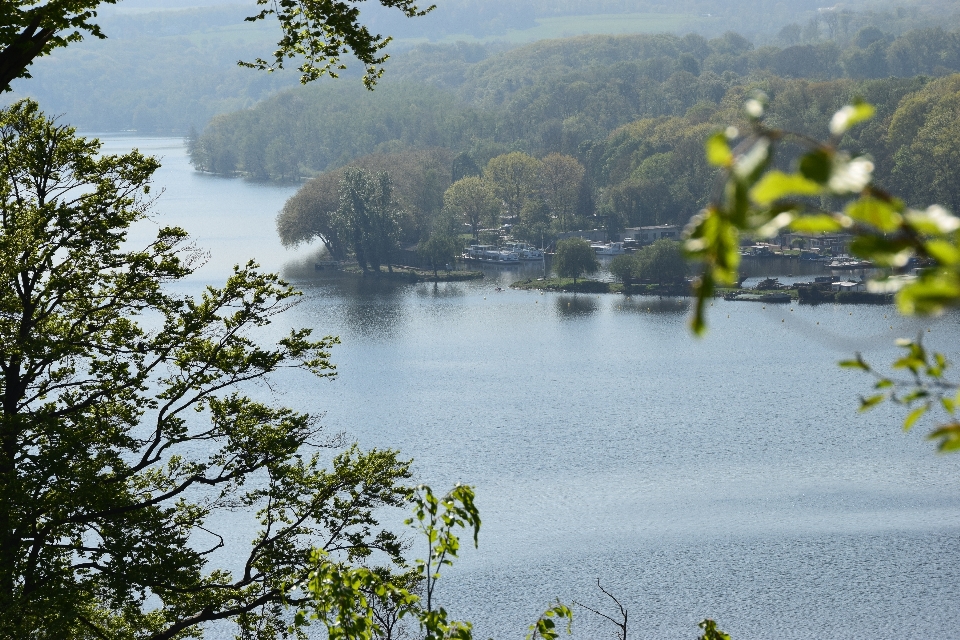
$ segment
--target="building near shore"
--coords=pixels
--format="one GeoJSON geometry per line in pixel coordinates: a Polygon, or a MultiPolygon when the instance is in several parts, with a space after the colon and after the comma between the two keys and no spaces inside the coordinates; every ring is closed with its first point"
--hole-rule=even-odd
{"type": "Polygon", "coordinates": [[[682,227],[678,225],[665,225],[644,226],[627,228],[622,233],[621,241],[633,240],[642,245],[652,244],[654,242],[661,239],[668,239],[679,240],[682,232],[682,227]]]}

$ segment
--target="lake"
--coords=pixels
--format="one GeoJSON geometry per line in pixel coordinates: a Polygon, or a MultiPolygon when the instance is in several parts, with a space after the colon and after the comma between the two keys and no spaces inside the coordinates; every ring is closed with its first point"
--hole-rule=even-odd
{"type": "MultiPolygon", "coordinates": [[[[772,305],[717,300],[710,310],[710,333],[695,340],[687,329],[689,300],[495,291],[519,276],[517,270],[491,268],[481,282],[395,286],[312,270],[311,249],[287,253],[275,237],[274,216],[295,189],[200,175],[190,169],[180,140],[105,136],[107,151],[136,147],[164,158],[156,183],[167,188],[155,207],[160,215],[137,229],[132,242],[144,241],[158,224],[178,224],[192,231],[211,259],[183,288],[190,291],[224,280],[233,264],[255,257],[266,269],[279,271],[305,293],[303,302],[276,322],[277,334],[299,325],[342,338],[332,354],[340,375],[333,382],[282,376],[283,402],[300,410],[325,413],[324,424],[366,447],[392,447],[415,459],[416,478],[440,491],[458,481],[475,485],[483,521],[479,549],[466,549],[456,567],[441,579],[440,601],[455,618],[473,620],[477,638],[518,638],[554,598],[615,612],[596,588],[597,578],[629,608],[631,638],[697,638],[697,621],[712,616],[736,640],[775,638],[958,637],[960,588],[960,456],[938,456],[920,431],[904,435],[899,426],[902,415],[888,408],[857,414],[858,396],[870,392],[870,379],[835,364],[858,350],[876,364],[894,359],[893,339],[922,333],[929,346],[949,351],[960,335],[956,313],[933,319],[903,319],[888,306],[772,305]]],[[[574,638],[613,636],[613,625],[578,607],[574,638]]]]}

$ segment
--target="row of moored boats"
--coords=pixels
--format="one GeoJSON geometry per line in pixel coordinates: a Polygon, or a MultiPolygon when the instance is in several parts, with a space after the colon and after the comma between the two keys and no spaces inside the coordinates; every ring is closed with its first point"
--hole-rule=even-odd
{"type": "MultiPolygon", "coordinates": [[[[462,255],[464,261],[504,264],[515,264],[528,261],[540,261],[544,259],[545,252],[527,243],[517,242],[502,245],[502,246],[475,244],[469,246],[462,255]]],[[[597,255],[606,256],[620,255],[628,251],[623,242],[613,242],[611,243],[596,243],[590,244],[597,255]]]]}
{"type": "Polygon", "coordinates": [[[519,242],[506,244],[500,247],[492,245],[485,245],[475,244],[468,247],[461,257],[466,261],[503,264],[517,264],[523,261],[536,261],[544,259],[544,252],[526,243],[519,242]]]}

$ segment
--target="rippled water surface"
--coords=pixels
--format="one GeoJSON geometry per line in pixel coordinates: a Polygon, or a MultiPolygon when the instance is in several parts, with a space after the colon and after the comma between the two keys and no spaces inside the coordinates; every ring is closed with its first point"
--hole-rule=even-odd
{"type": "MultiPolygon", "coordinates": [[[[597,577],[629,608],[633,638],[696,638],[696,622],[709,615],[736,639],[787,638],[958,638],[960,587],[960,456],[938,457],[920,433],[902,434],[896,413],[883,409],[862,416],[856,412],[858,395],[869,391],[870,379],[835,365],[858,349],[871,361],[888,362],[894,357],[893,338],[923,333],[930,345],[951,352],[958,338],[957,316],[915,321],[897,317],[891,307],[766,305],[717,301],[710,310],[711,333],[702,341],[690,337],[687,300],[551,294],[494,289],[518,276],[516,271],[491,271],[482,282],[393,286],[313,272],[306,252],[286,254],[276,241],[272,218],[292,190],[192,174],[178,141],[109,139],[111,150],[134,144],[166,156],[158,181],[169,189],[157,205],[163,216],[194,231],[212,256],[187,289],[224,278],[231,264],[254,257],[304,290],[304,302],[278,320],[277,332],[301,325],[342,338],[333,356],[340,373],[335,381],[282,377],[283,401],[299,409],[325,413],[324,424],[366,447],[392,447],[415,459],[417,478],[440,489],[459,481],[475,485],[484,522],[478,550],[469,549],[442,581],[440,598],[452,615],[475,621],[477,637],[517,638],[553,598],[607,608],[595,586],[597,577]]],[[[592,639],[614,633],[593,614],[580,609],[573,636],[592,639]]]]}

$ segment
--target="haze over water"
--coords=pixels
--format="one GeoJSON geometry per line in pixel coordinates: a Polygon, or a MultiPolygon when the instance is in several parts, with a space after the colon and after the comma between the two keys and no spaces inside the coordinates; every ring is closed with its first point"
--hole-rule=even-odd
{"type": "MultiPolygon", "coordinates": [[[[332,355],[340,373],[334,382],[289,375],[280,379],[283,402],[299,410],[325,413],[324,424],[366,447],[395,447],[414,459],[417,478],[441,491],[458,480],[476,485],[483,523],[478,551],[470,548],[441,581],[441,602],[455,618],[473,620],[477,638],[517,638],[555,596],[611,611],[595,587],[597,577],[630,609],[631,638],[696,638],[698,620],[712,616],[737,640],[772,638],[957,637],[960,572],[957,556],[960,527],[960,456],[937,456],[919,433],[902,434],[900,413],[885,409],[858,416],[857,397],[870,391],[870,379],[835,365],[858,350],[878,365],[894,359],[893,338],[923,334],[929,346],[949,351],[958,339],[957,316],[926,320],[902,319],[890,307],[767,305],[715,301],[706,340],[689,335],[686,300],[550,294],[494,290],[518,276],[516,271],[491,272],[480,282],[389,286],[315,273],[305,252],[284,252],[275,235],[273,217],[294,189],[199,175],[190,169],[179,140],[107,137],[107,152],[132,147],[164,157],[155,183],[167,190],[157,203],[158,223],[184,225],[211,254],[210,261],[184,287],[190,291],[224,280],[233,264],[255,257],[268,270],[279,270],[305,294],[304,302],[277,320],[276,333],[302,325],[342,338],[332,355]]],[[[578,610],[573,638],[595,638],[614,633],[589,612],[578,610]]],[[[149,238],[147,224],[136,237],[149,238]]]]}

